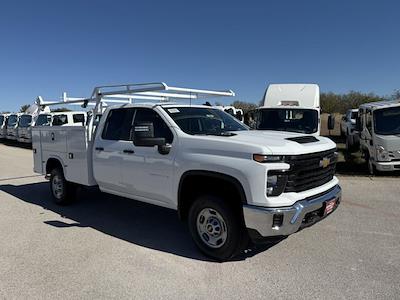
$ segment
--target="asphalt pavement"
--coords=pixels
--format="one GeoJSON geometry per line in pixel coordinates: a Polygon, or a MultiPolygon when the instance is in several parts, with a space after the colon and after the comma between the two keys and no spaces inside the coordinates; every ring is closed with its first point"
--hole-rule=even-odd
{"type": "Polygon", "coordinates": [[[33,173],[31,150],[0,143],[0,298],[9,299],[129,299],[190,299],[400,299],[400,177],[339,176],[344,193],[341,206],[328,218],[279,242],[259,247],[231,262],[220,263],[209,260],[198,251],[191,239],[186,225],[179,221],[175,211],[101,193],[94,189],[81,191],[78,201],[69,206],[62,207],[52,204],[47,180],[33,173]]]}

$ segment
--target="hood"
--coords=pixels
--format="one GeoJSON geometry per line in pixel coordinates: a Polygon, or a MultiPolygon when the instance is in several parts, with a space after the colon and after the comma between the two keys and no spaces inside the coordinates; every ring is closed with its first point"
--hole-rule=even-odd
{"type": "Polygon", "coordinates": [[[253,130],[249,131],[235,131],[233,136],[191,136],[188,145],[193,150],[197,148],[218,150],[223,149],[231,154],[233,157],[235,153],[256,153],[274,155],[298,155],[319,152],[329,150],[335,148],[336,144],[331,140],[325,137],[278,131],[262,131],[253,130]]]}
{"type": "Polygon", "coordinates": [[[318,136],[287,132],[277,131],[242,131],[240,132],[234,132],[238,135],[231,137],[235,140],[239,140],[245,143],[261,145],[269,149],[271,154],[282,155],[294,155],[311,153],[329,150],[336,147],[336,144],[331,140],[327,138],[318,136]]]}

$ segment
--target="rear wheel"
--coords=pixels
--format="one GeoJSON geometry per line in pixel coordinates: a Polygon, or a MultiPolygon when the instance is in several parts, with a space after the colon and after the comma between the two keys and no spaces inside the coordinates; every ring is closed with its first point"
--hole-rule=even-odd
{"type": "Polygon", "coordinates": [[[190,208],[188,221],[191,234],[196,244],[201,251],[208,256],[218,260],[227,260],[238,254],[247,244],[247,234],[241,217],[237,210],[221,198],[213,195],[199,196],[190,208]]]}
{"type": "Polygon", "coordinates": [[[56,204],[63,205],[70,203],[75,195],[76,188],[74,184],[67,181],[64,176],[63,172],[60,168],[56,168],[51,171],[50,176],[50,188],[52,193],[53,199],[56,204]]]}

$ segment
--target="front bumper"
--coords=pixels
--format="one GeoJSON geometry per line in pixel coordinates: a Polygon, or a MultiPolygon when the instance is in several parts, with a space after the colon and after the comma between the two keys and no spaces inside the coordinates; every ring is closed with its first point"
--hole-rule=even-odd
{"type": "Polygon", "coordinates": [[[375,162],[376,169],[379,171],[396,171],[400,170],[400,161],[393,161],[391,162],[375,162]]]}
{"type": "Polygon", "coordinates": [[[294,205],[287,207],[272,208],[247,205],[243,205],[243,211],[245,223],[247,228],[256,232],[258,237],[284,236],[292,234],[296,232],[303,227],[309,226],[326,217],[324,214],[325,203],[330,200],[336,199],[335,211],[341,200],[341,187],[337,185],[325,193],[296,202],[294,205]],[[279,221],[274,223],[274,219],[279,221]],[[279,223],[279,227],[275,225],[279,223]]]}

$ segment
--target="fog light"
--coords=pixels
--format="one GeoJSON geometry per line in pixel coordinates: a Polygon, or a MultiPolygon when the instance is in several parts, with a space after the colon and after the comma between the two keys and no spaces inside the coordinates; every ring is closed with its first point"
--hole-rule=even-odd
{"type": "Polygon", "coordinates": [[[277,230],[282,226],[283,222],[283,215],[281,214],[274,214],[273,216],[273,220],[272,229],[277,230]]]}

